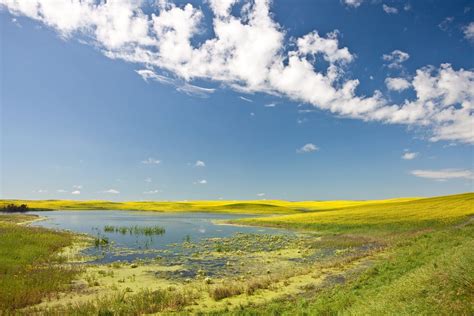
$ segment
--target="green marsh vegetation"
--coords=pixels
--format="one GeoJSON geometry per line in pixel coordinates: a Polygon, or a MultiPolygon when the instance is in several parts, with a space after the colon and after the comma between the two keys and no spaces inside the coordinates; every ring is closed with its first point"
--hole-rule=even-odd
{"type": "Polygon", "coordinates": [[[66,290],[70,282],[77,276],[81,269],[63,264],[63,259],[57,254],[65,247],[73,244],[74,238],[71,234],[63,232],[57,232],[49,230],[18,225],[20,222],[34,220],[36,216],[18,215],[0,215],[0,311],[12,311],[30,305],[39,303],[43,299],[59,291],[66,290]]]}
{"type": "Polygon", "coordinates": [[[157,235],[162,235],[166,232],[164,228],[160,226],[156,225],[152,226],[140,226],[136,225],[132,226],[119,226],[108,225],[104,226],[104,232],[111,232],[123,234],[138,235],[152,236],[157,235]]]}
{"type": "Polygon", "coordinates": [[[107,237],[101,236],[99,233],[94,239],[94,243],[95,247],[104,247],[109,245],[109,239],[107,237]]]}
{"type": "Polygon", "coordinates": [[[214,314],[249,315],[289,315],[293,314],[314,315],[472,315],[474,310],[474,242],[474,193],[432,198],[406,202],[345,208],[335,211],[239,220],[239,223],[276,226],[320,232],[326,242],[341,241],[341,237],[350,243],[360,238],[375,241],[384,249],[373,257],[371,265],[363,272],[346,279],[342,284],[335,283],[313,291],[313,295],[295,296],[288,300],[275,302],[254,307],[246,306],[239,310],[230,311],[222,310],[214,314]]]}
{"type": "Polygon", "coordinates": [[[474,226],[472,222],[467,224],[438,230],[428,230],[399,241],[381,257],[374,260],[374,264],[361,274],[348,280],[342,284],[330,284],[325,288],[315,290],[311,296],[293,297],[285,301],[274,302],[256,307],[247,306],[240,310],[228,311],[223,310],[210,314],[221,315],[226,314],[235,315],[319,315],[472,315],[474,311],[474,245],[474,226]]]}

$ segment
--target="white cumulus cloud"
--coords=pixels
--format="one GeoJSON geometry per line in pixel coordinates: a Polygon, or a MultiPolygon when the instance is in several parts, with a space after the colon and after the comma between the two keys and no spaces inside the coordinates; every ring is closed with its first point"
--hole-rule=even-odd
{"type": "Polygon", "coordinates": [[[319,147],[311,143],[310,143],[305,144],[305,145],[298,149],[297,150],[298,153],[307,153],[314,152],[319,150],[319,147]]]}
{"type": "Polygon", "coordinates": [[[73,195],[80,195],[81,193],[81,191],[79,190],[75,190],[70,193],[73,195]]]}
{"type": "Polygon", "coordinates": [[[385,83],[388,89],[394,91],[402,91],[408,89],[411,85],[411,83],[407,80],[403,78],[386,78],[385,81],[385,83]]]}
{"type": "MultiPolygon", "coordinates": [[[[22,15],[41,22],[57,32],[63,39],[78,38],[100,49],[107,57],[137,64],[144,68],[136,72],[146,80],[153,80],[168,84],[177,84],[181,92],[209,94],[213,89],[196,86],[191,83],[198,79],[215,82],[241,92],[250,94],[259,92],[286,97],[294,101],[305,103],[338,116],[385,123],[422,127],[431,134],[430,141],[442,140],[474,143],[472,110],[474,89],[474,71],[453,68],[450,64],[419,68],[410,83],[417,95],[400,104],[392,103],[378,90],[366,95],[358,93],[359,80],[351,78],[346,70],[356,56],[342,44],[337,30],[324,34],[314,30],[299,37],[287,39],[287,31],[275,20],[270,7],[272,2],[268,0],[249,0],[239,12],[231,12],[237,0],[210,0],[206,3],[211,9],[210,24],[206,24],[205,10],[190,3],[173,4],[166,1],[158,1],[156,6],[145,5],[144,1],[129,0],[113,1],[74,0],[68,1],[34,0],[24,1],[0,0],[0,6],[16,16],[22,15]],[[211,37],[197,43],[195,39],[207,25],[211,28],[211,37]],[[322,59],[327,66],[322,67],[315,64],[322,59]]],[[[402,63],[410,57],[399,49],[383,56],[390,69],[402,68],[402,63]]],[[[344,0],[345,4],[357,7],[363,1],[355,0],[344,0]]],[[[469,38],[472,28],[470,23],[463,33],[469,38]]],[[[156,164],[158,160],[147,160],[143,163],[156,164]]],[[[386,6],[393,14],[394,8],[386,6]]]]}
{"type": "Polygon", "coordinates": [[[401,68],[403,62],[404,62],[409,59],[410,55],[407,53],[400,50],[395,50],[388,54],[383,54],[382,59],[385,61],[389,62],[388,65],[389,68],[401,68]]]}
{"type": "Polygon", "coordinates": [[[407,152],[409,151],[405,152],[402,156],[402,159],[405,160],[411,160],[415,159],[418,155],[418,153],[416,152],[407,152]]]}
{"type": "Polygon", "coordinates": [[[364,0],[344,0],[344,2],[347,6],[354,7],[356,8],[360,6],[364,0]]]}
{"type": "Polygon", "coordinates": [[[197,160],[194,165],[196,167],[206,167],[206,165],[204,161],[198,160],[197,160]]]}

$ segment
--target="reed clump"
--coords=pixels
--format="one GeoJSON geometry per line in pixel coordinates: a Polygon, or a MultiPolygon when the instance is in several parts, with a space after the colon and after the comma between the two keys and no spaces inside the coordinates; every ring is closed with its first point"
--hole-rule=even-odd
{"type": "Polygon", "coordinates": [[[153,226],[141,226],[137,225],[131,226],[121,226],[105,225],[104,228],[104,232],[113,233],[119,233],[125,235],[125,234],[136,235],[144,235],[149,236],[158,235],[162,235],[166,232],[165,228],[162,227],[157,225],[153,226]]]}

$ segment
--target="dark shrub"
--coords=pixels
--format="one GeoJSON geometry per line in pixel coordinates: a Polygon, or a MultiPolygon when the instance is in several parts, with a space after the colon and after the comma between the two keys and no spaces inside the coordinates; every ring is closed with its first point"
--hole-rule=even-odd
{"type": "Polygon", "coordinates": [[[0,211],[10,213],[18,212],[25,213],[23,212],[28,212],[29,210],[28,206],[25,204],[18,205],[12,204],[6,204],[8,205],[4,205],[3,208],[0,209],[0,211]]]}

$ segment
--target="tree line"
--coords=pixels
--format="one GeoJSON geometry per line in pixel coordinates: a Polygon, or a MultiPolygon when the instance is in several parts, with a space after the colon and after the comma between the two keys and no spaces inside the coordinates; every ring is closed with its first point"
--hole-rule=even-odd
{"type": "Polygon", "coordinates": [[[22,212],[20,213],[28,212],[29,210],[28,206],[25,204],[18,205],[11,203],[12,204],[7,204],[3,206],[0,210],[2,212],[12,213],[17,212],[22,212]]]}

